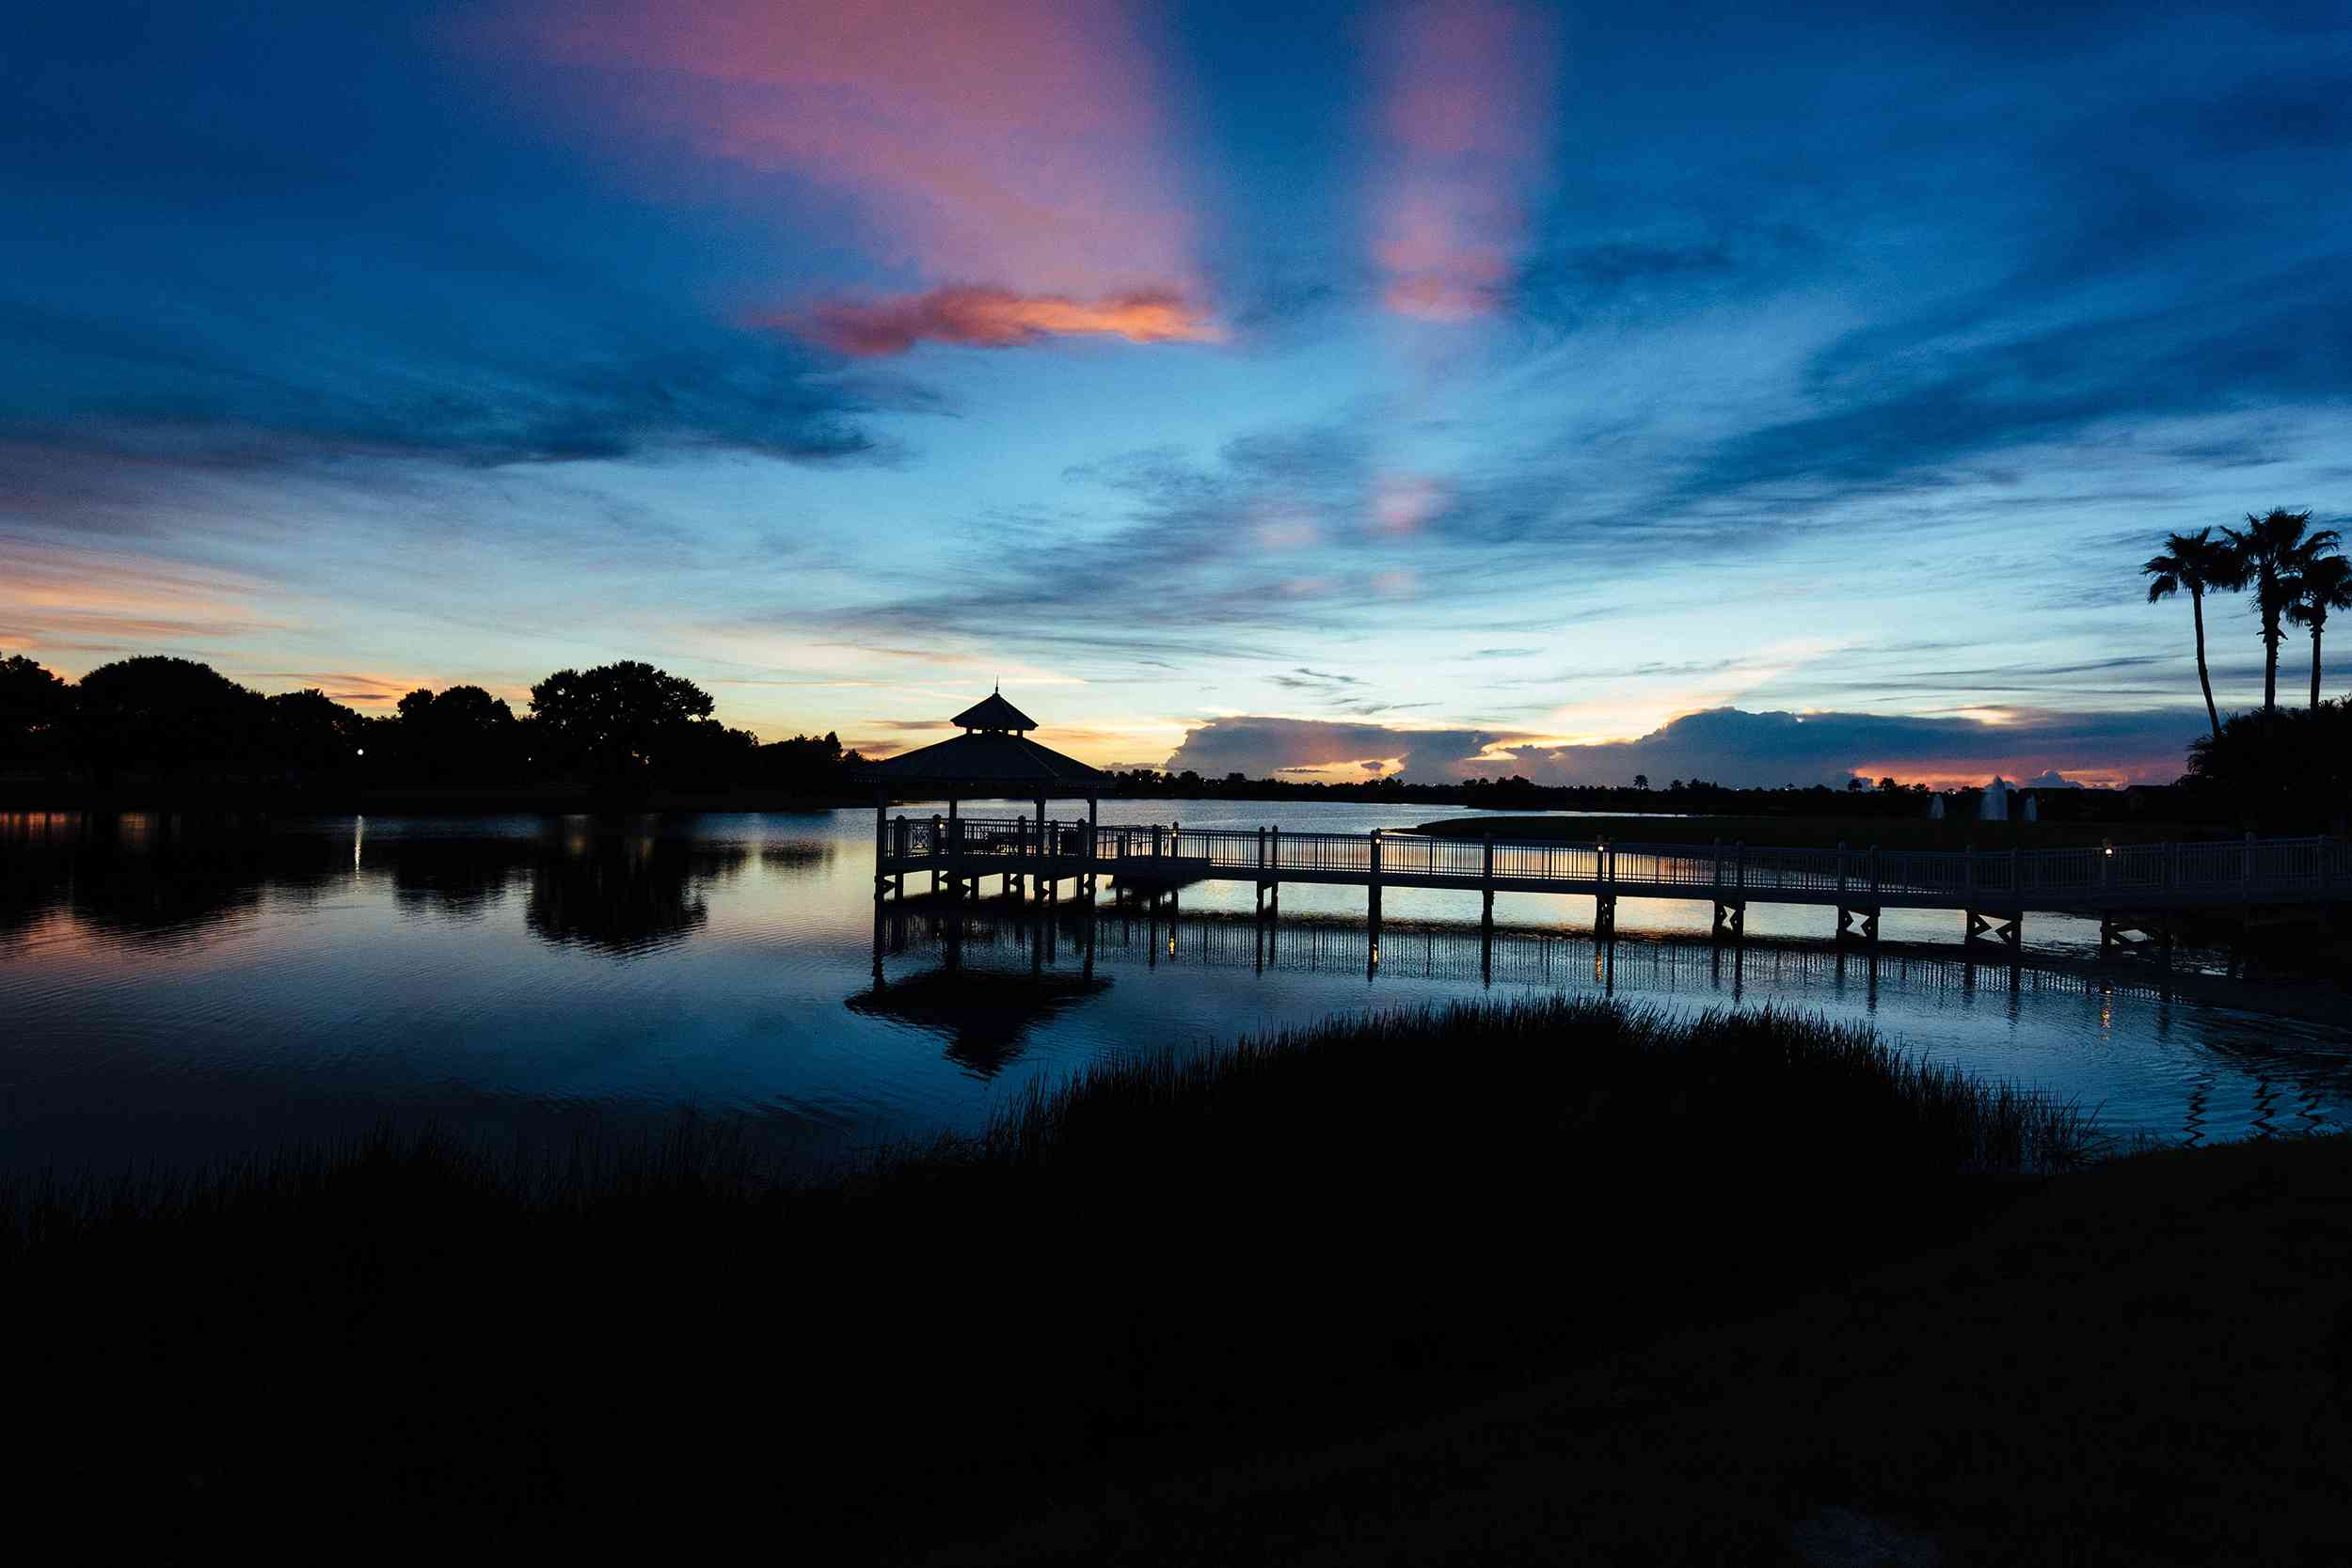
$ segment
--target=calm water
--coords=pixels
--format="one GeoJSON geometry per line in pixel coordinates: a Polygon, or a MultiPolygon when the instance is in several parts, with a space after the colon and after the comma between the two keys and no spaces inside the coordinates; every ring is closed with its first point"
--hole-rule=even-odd
{"type": "MultiPolygon", "coordinates": [[[[1243,883],[1188,889],[1173,921],[1102,906],[1089,964],[1084,923],[1071,900],[1048,920],[993,901],[969,922],[953,974],[938,921],[921,913],[883,923],[882,986],[876,988],[870,812],[837,813],[615,818],[316,819],[246,836],[157,817],[0,816],[0,1162],[16,1168],[180,1162],[399,1120],[438,1120],[538,1139],[671,1121],[684,1108],[750,1116],[777,1136],[818,1152],[977,1122],[1009,1095],[1108,1053],[1212,1040],[1345,1009],[1554,989],[1692,1006],[1775,1004],[1873,1022],[1887,1037],[1943,1059],[2078,1097],[2114,1132],[2205,1138],[2352,1125],[2352,1030],[2263,1015],[2255,990],[2194,1001],[2168,995],[2150,968],[2118,964],[2086,979],[2096,926],[2029,916],[2024,971],[1961,961],[1957,915],[1888,913],[1884,937],[1939,948],[1842,959],[1820,943],[1828,911],[1756,906],[1744,949],[1710,947],[1706,905],[1625,900],[1613,949],[1589,940],[1590,900],[1504,895],[1489,964],[1480,946],[1476,894],[1390,890],[1377,965],[1372,964],[1359,889],[1287,887],[1280,926],[1261,936],[1243,883]]],[[[1389,807],[1130,801],[1105,805],[1103,820],[1359,832],[1414,819],[1389,807]]]]}

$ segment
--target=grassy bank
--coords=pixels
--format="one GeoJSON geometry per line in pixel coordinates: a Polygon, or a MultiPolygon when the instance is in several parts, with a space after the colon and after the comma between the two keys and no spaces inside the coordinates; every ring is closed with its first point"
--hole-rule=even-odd
{"type": "Polygon", "coordinates": [[[2171,822],[1983,822],[1955,818],[1933,822],[1922,816],[1899,818],[1826,816],[1592,816],[1581,817],[1489,816],[1434,819],[1409,831],[1443,838],[1476,839],[1485,836],[1526,842],[1592,843],[1596,838],[1626,843],[1708,845],[1719,839],[1726,845],[1740,841],[1758,846],[1835,848],[1841,841],[1852,848],[1982,849],[2077,847],[2114,843],[2193,842],[2238,836],[2226,827],[2171,822]]]}
{"type": "Polygon", "coordinates": [[[2218,1563],[2336,1564],[2352,1559],[2352,1138],[2339,1137],[2136,1154],[2049,1184],[1978,1230],[1742,1322],[1678,1331],[1457,1413],[1262,1466],[1213,1466],[1120,1492],[1107,1506],[1049,1513],[982,1547],[936,1558],[963,1565],[1273,1561],[1298,1566],[1520,1560],[1600,1563],[2188,1568],[2218,1563]]]}
{"type": "Polygon", "coordinates": [[[668,1518],[756,1520],[770,1543],[843,1561],[895,1558],[1206,1465],[1282,1461],[1527,1388],[1682,1329],[1738,1323],[1823,1282],[1969,1233],[2038,1190],[2031,1172],[2079,1161],[2090,1133],[2070,1109],[1912,1063],[1854,1031],[1768,1013],[1679,1022],[1604,1004],[1556,1000],[1349,1020],[1252,1042],[1215,1059],[1146,1056],[1012,1103],[983,1135],[896,1153],[822,1181],[797,1179],[729,1132],[690,1127],[657,1144],[496,1159],[432,1136],[293,1153],[195,1180],[55,1185],[14,1193],[4,1244],[20,1345],[40,1347],[15,1386],[19,1427],[43,1439],[16,1478],[38,1512],[138,1497],[177,1531],[326,1524],[567,1534],[668,1518]]]}

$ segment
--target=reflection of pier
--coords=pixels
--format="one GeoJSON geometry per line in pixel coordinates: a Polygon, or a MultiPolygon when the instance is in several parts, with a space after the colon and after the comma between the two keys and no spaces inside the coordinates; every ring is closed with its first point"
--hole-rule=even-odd
{"type": "Polygon", "coordinates": [[[960,969],[986,974],[1025,966],[1035,975],[1070,964],[1089,979],[1102,968],[1214,968],[1262,972],[1366,974],[1444,982],[1717,994],[1738,1002],[1748,987],[1860,995],[1873,1004],[1879,994],[1993,991],[2169,998],[2162,971],[2127,983],[1979,946],[1956,950],[1891,943],[1877,947],[1773,939],[1637,938],[1521,927],[1418,923],[1375,931],[1365,923],[1316,918],[1270,923],[1241,914],[1180,912],[1169,901],[1041,904],[993,897],[957,905],[946,899],[917,898],[888,906],[878,929],[883,955],[912,958],[937,956],[948,966],[912,984],[960,969]]]}

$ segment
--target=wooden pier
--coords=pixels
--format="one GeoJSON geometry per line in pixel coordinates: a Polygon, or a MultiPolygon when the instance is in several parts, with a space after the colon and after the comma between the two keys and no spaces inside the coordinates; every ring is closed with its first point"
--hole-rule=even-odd
{"type": "Polygon", "coordinates": [[[1717,940],[1739,939],[1751,902],[1815,906],[1833,913],[1838,941],[1874,943],[1884,909],[1940,910],[1960,912],[1967,943],[2015,951],[2027,912],[2054,912],[2100,919],[2104,946],[2171,945],[2172,916],[2188,911],[2328,905],[2352,896],[2352,843],[2325,836],[1998,851],[1883,850],[1877,847],[1789,848],[1719,842],[1708,846],[1448,839],[1376,831],[1360,834],[1065,821],[961,816],[877,816],[876,898],[906,897],[908,877],[929,875],[929,893],[952,899],[974,895],[992,876],[1002,892],[1052,900],[1068,882],[1074,896],[1091,898],[1105,878],[1114,897],[1158,896],[1203,880],[1253,881],[1261,916],[1276,918],[1285,882],[1363,886],[1369,920],[1377,930],[1384,888],[1425,888],[1480,892],[1489,926],[1496,893],[1556,894],[1595,899],[1597,935],[1613,933],[1619,898],[1661,898],[1710,902],[1717,940]]]}

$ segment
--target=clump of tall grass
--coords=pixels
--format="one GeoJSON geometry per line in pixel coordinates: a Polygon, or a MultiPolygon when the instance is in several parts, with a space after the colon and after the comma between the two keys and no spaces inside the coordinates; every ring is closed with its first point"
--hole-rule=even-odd
{"type": "Polygon", "coordinates": [[[1097,1064],[1059,1085],[1031,1084],[971,1145],[971,1159],[1023,1167],[1136,1166],[1173,1156],[1184,1147],[1222,1151],[1249,1137],[1279,1138],[1321,1159],[1345,1148],[1387,1162],[1423,1163],[1526,1139],[1552,1158],[1612,1150],[1630,1159],[1714,1166],[1728,1147],[1778,1148],[1781,1163],[1831,1161],[1860,1180],[1895,1174],[1875,1161],[1893,1160],[1904,1174],[2042,1173],[2082,1164],[2100,1143],[2091,1118],[2073,1102],[1907,1054],[1865,1026],[1779,1010],[1710,1010],[1692,1017],[1600,999],[1552,997],[1354,1014],[1245,1038],[1230,1048],[1136,1054],[1097,1064]]]}

